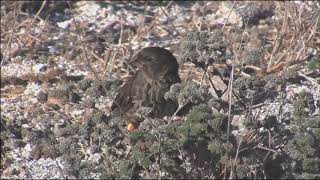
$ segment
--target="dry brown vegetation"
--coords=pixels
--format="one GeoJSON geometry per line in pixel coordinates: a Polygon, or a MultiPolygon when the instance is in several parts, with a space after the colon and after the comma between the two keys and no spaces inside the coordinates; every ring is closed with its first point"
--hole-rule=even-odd
{"type": "Polygon", "coordinates": [[[319,115],[320,97],[320,3],[315,1],[297,2],[242,2],[158,1],[96,1],[73,2],[61,1],[1,1],[1,178],[159,178],[255,178],[320,178],[320,119],[319,115]],[[128,132],[120,117],[112,117],[110,107],[120,85],[133,70],[128,61],[136,51],[148,46],[159,46],[171,50],[179,62],[182,83],[173,85],[164,97],[179,103],[179,109],[170,117],[155,119],[148,117],[144,106],[138,113],[145,119],[136,131],[128,132]]]}

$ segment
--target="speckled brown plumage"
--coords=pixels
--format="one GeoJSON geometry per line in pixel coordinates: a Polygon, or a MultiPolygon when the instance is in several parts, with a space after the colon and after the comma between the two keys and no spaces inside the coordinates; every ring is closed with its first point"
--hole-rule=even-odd
{"type": "Polygon", "coordinates": [[[178,64],[175,57],[173,56],[171,52],[163,48],[157,47],[147,47],[138,52],[128,63],[139,67],[138,69],[129,80],[128,80],[121,86],[112,106],[112,111],[118,111],[122,114],[129,116],[133,115],[137,109],[142,106],[149,107],[153,108],[152,117],[164,117],[162,116],[173,114],[177,107],[174,103],[165,101],[164,96],[165,92],[167,92],[172,84],[177,83],[181,81],[178,72],[178,64]]]}

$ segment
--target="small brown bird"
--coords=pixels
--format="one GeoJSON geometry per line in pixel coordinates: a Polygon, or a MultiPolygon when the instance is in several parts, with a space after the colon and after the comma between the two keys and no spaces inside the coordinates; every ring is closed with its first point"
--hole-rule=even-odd
{"type": "Polygon", "coordinates": [[[117,96],[116,97],[111,108],[113,112],[117,110],[123,115],[129,117],[130,121],[134,121],[132,116],[140,106],[153,108],[152,109],[151,117],[162,117],[168,115],[172,115],[177,108],[177,104],[165,100],[164,95],[169,89],[172,84],[181,82],[178,72],[178,64],[175,57],[173,56],[171,52],[163,48],[157,47],[147,47],[138,52],[128,63],[138,67],[138,69],[130,79],[122,85],[117,96]]]}

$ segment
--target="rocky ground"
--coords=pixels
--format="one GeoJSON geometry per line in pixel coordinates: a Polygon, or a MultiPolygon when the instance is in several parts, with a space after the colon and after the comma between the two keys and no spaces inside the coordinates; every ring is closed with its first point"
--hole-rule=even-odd
{"type": "Polygon", "coordinates": [[[1,1],[1,179],[22,178],[153,178],[297,178],[320,178],[320,118],[319,114],[320,100],[320,5],[317,1],[295,2],[234,2],[166,1],[162,2],[88,1],[79,2],[45,1],[1,1]],[[179,63],[182,83],[172,85],[165,98],[179,103],[179,113],[162,119],[150,118],[143,108],[138,112],[144,119],[137,130],[131,131],[121,124],[123,118],[110,115],[110,108],[120,86],[131,70],[127,63],[131,56],[140,49],[150,46],[160,46],[172,51],[179,63]]]}

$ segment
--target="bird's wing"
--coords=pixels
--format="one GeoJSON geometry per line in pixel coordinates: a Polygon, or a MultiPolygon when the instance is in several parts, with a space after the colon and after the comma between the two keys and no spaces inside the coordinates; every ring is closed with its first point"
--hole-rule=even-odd
{"type": "Polygon", "coordinates": [[[126,111],[130,108],[130,106],[132,103],[132,99],[130,95],[131,93],[132,81],[127,81],[129,82],[124,82],[122,86],[120,88],[116,97],[113,102],[112,106],[111,107],[112,111],[116,109],[117,108],[121,109],[120,110],[125,112],[126,111]]]}
{"type": "Polygon", "coordinates": [[[141,71],[138,71],[125,81],[121,86],[118,91],[118,93],[111,107],[112,111],[116,109],[120,109],[122,113],[123,113],[127,111],[131,108],[132,108],[134,103],[134,99],[139,90],[137,89],[141,88],[136,85],[142,82],[137,82],[143,80],[140,76],[142,76],[142,75],[141,71]]]}

